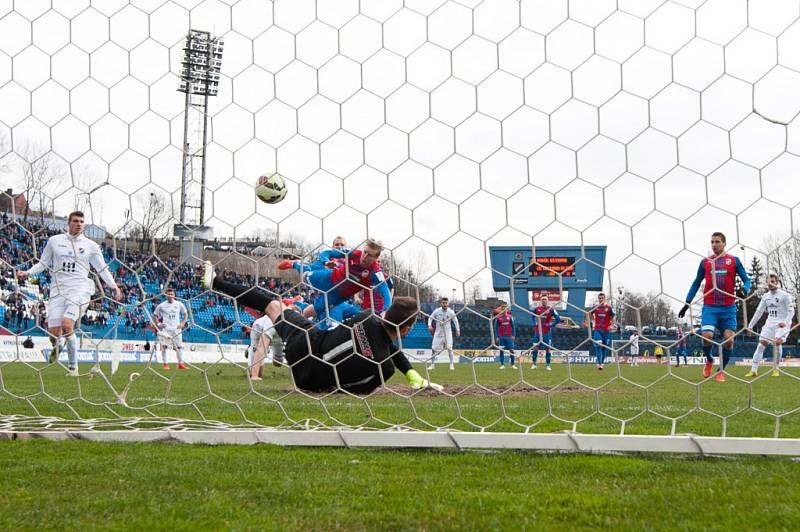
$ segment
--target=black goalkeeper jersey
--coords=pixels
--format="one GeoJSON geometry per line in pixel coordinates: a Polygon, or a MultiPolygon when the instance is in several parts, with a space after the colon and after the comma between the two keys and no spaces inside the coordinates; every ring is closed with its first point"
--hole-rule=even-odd
{"type": "Polygon", "coordinates": [[[275,326],[285,343],[285,356],[292,369],[295,384],[301,389],[315,391],[338,389],[353,393],[369,393],[384,383],[393,375],[395,368],[405,373],[412,368],[403,351],[396,347],[384,328],[380,319],[370,312],[358,314],[333,329],[322,331],[316,328],[314,324],[295,311],[286,310],[282,321],[275,326]]]}

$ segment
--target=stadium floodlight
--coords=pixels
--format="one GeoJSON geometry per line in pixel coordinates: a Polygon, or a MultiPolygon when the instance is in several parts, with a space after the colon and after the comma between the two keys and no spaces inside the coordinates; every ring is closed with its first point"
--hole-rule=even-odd
{"type": "Polygon", "coordinates": [[[179,223],[174,226],[174,236],[182,238],[182,258],[191,255],[193,250],[183,244],[190,241],[212,238],[210,228],[204,227],[205,215],[206,151],[208,139],[208,109],[209,97],[218,95],[219,82],[224,44],[222,39],[213,37],[208,31],[190,29],[186,37],[179,84],[177,91],[185,93],[184,127],[180,214],[179,223]],[[188,215],[192,210],[196,213],[193,217],[188,215]]]}

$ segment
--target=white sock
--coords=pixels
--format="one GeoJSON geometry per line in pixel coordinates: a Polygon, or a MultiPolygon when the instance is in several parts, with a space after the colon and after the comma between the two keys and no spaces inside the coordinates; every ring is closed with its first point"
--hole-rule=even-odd
{"type": "Polygon", "coordinates": [[[752,368],[751,366],[752,371],[757,371],[760,363],[762,359],[765,347],[763,344],[759,343],[757,346],[753,356],[752,363],[752,368]]]}
{"type": "Polygon", "coordinates": [[[450,366],[453,366],[454,364],[454,353],[452,349],[449,349],[448,352],[449,356],[450,366]]]}
{"type": "Polygon", "coordinates": [[[162,364],[167,364],[167,352],[165,348],[161,353],[162,357],[162,364]]]}
{"type": "Polygon", "coordinates": [[[182,354],[182,348],[176,348],[176,353],[178,361],[178,363],[183,363],[182,354]]]}
{"type": "Polygon", "coordinates": [[[782,358],[782,344],[775,346],[776,358],[775,367],[778,367],[782,358]]]}
{"type": "Polygon", "coordinates": [[[68,352],[69,366],[70,369],[77,367],[77,339],[74,333],[66,337],[66,347],[68,352]]]}

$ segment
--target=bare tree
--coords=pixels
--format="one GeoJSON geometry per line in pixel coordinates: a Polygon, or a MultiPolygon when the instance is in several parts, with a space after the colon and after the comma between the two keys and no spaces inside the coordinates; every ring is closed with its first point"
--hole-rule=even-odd
{"type": "Polygon", "coordinates": [[[165,194],[155,191],[144,191],[136,196],[136,202],[134,219],[136,223],[131,225],[126,234],[127,238],[138,240],[140,251],[144,251],[147,246],[154,246],[153,252],[159,253],[164,239],[168,236],[169,223],[172,218],[172,211],[171,204],[165,194]]]}
{"type": "Polygon", "coordinates": [[[634,292],[626,292],[624,298],[624,302],[618,320],[625,325],[644,326],[663,326],[668,327],[673,326],[677,322],[675,313],[670,304],[669,300],[661,295],[657,295],[652,293],[646,295],[634,292]]]}
{"type": "Polygon", "coordinates": [[[22,186],[26,204],[23,218],[27,223],[31,204],[38,205],[39,215],[43,224],[45,213],[45,207],[48,201],[48,195],[53,187],[61,183],[65,175],[65,171],[59,160],[50,152],[46,152],[40,145],[33,143],[25,143],[20,151],[23,160],[20,164],[20,173],[22,181],[22,186]]]}
{"type": "Polygon", "coordinates": [[[766,267],[767,273],[773,272],[778,274],[782,281],[783,286],[789,291],[796,294],[800,291],[800,230],[796,230],[792,234],[791,238],[782,238],[781,235],[775,234],[771,235],[764,240],[763,249],[767,251],[766,258],[766,267]]]}

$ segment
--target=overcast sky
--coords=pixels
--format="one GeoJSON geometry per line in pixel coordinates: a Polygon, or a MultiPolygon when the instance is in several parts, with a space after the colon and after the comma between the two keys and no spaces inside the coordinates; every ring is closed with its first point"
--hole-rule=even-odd
{"type": "Polygon", "coordinates": [[[5,138],[3,188],[19,186],[18,169],[24,157],[53,150],[70,175],[54,196],[57,212],[66,213],[75,202],[75,194],[107,182],[89,197],[89,219],[114,230],[122,225],[127,208],[141,220],[136,198],[157,189],[171,195],[178,212],[184,96],[176,91],[184,35],[189,27],[211,31],[225,40],[220,92],[211,102],[212,140],[208,147],[207,220],[217,236],[246,235],[263,226],[323,243],[342,233],[353,243],[369,235],[382,239],[400,257],[424,265],[424,271],[445,294],[477,278],[489,294],[486,245],[608,245],[609,281],[633,290],[661,292],[682,300],[712,231],[722,230],[738,256],[750,259],[772,233],[787,235],[798,219],[800,147],[795,117],[800,108],[800,1],[791,0],[741,0],[675,1],[631,0],[493,0],[477,1],[405,0],[229,0],[94,0],[17,1],[0,0],[0,133],[5,138]],[[279,206],[258,204],[251,188],[259,174],[277,170],[289,180],[289,195],[279,206]]]}

